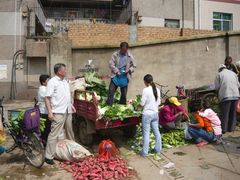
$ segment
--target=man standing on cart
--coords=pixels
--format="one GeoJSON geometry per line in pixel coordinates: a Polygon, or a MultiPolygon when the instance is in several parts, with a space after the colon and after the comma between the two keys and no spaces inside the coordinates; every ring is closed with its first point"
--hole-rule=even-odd
{"type": "Polygon", "coordinates": [[[129,80],[129,76],[131,76],[134,71],[134,67],[135,69],[136,67],[135,61],[133,57],[128,51],[129,46],[127,42],[121,42],[120,46],[120,50],[114,53],[113,52],[112,58],[109,62],[109,66],[111,71],[111,81],[109,86],[109,90],[107,102],[108,105],[112,106],[114,99],[114,94],[118,87],[120,87],[121,93],[119,104],[126,104],[126,99],[129,80]]]}

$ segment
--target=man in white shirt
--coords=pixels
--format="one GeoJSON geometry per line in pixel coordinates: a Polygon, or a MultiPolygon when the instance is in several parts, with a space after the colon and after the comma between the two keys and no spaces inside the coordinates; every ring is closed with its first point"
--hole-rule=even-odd
{"type": "Polygon", "coordinates": [[[66,74],[66,65],[61,63],[59,63],[54,66],[54,71],[56,75],[52,78],[49,81],[47,85],[47,91],[45,97],[45,101],[48,112],[48,118],[52,121],[51,130],[50,135],[49,133],[48,140],[46,150],[46,157],[45,162],[51,165],[55,164],[54,163],[53,159],[54,157],[57,141],[58,136],[60,135],[64,127],[65,130],[67,139],[74,140],[74,136],[72,126],[72,112],[75,112],[75,108],[73,106],[71,102],[71,96],[69,84],[65,78],[66,74]]]}

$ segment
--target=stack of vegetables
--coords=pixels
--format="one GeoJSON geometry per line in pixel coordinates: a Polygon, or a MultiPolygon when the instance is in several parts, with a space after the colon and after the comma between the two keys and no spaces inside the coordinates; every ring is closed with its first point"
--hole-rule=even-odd
{"type": "MultiPolygon", "coordinates": [[[[164,148],[179,147],[189,143],[184,139],[184,133],[182,129],[177,129],[167,132],[161,133],[162,143],[162,145],[164,148]]],[[[142,129],[141,125],[138,125],[137,130],[137,132],[134,138],[133,138],[128,141],[128,145],[137,153],[138,153],[142,150],[143,144],[142,129]]],[[[150,144],[149,142],[150,149],[154,149],[155,145],[155,138],[153,132],[151,132],[150,135],[150,144]]]]}
{"type": "MultiPolygon", "coordinates": [[[[9,112],[9,121],[11,125],[15,132],[19,132],[21,127],[21,124],[24,118],[25,109],[18,109],[18,110],[11,112],[9,112]]],[[[40,131],[43,132],[45,128],[45,123],[46,119],[40,118],[40,131]]]]}
{"type": "MultiPolygon", "coordinates": [[[[103,119],[112,120],[118,119],[122,120],[125,118],[133,116],[140,116],[141,114],[141,108],[138,108],[138,104],[140,104],[141,98],[140,94],[137,96],[135,100],[129,100],[126,105],[122,105],[118,104],[118,102],[120,98],[120,94],[118,91],[115,93],[114,102],[113,106],[108,106],[106,103],[108,93],[108,89],[106,86],[105,81],[99,78],[97,73],[95,72],[86,72],[84,75],[85,80],[87,84],[87,86],[86,90],[88,91],[86,94],[86,99],[90,102],[93,98],[93,94],[92,96],[93,92],[98,101],[99,119],[103,119]]],[[[83,93],[79,93],[79,95],[78,99],[81,100],[85,100],[85,96],[84,91],[83,93]]]]}
{"type": "Polygon", "coordinates": [[[122,159],[118,157],[114,158],[110,158],[109,160],[105,160],[97,157],[98,156],[91,156],[86,158],[79,162],[65,162],[60,164],[60,167],[71,173],[74,179],[82,180],[86,180],[90,179],[95,180],[116,179],[121,179],[125,178],[130,177],[133,173],[132,169],[128,167],[127,162],[122,159]]]}

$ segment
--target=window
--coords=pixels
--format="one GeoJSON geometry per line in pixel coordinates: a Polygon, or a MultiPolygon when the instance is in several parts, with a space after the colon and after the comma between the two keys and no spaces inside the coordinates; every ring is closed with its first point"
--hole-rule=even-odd
{"type": "Polygon", "coordinates": [[[174,28],[180,28],[180,21],[175,19],[165,19],[165,27],[174,28]]]}
{"type": "Polygon", "coordinates": [[[222,13],[214,12],[213,15],[213,29],[219,31],[231,31],[232,29],[232,14],[222,13]]]}

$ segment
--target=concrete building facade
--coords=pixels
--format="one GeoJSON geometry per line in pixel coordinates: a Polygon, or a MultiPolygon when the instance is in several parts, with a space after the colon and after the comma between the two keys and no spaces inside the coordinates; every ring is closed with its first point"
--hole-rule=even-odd
{"type": "Polygon", "coordinates": [[[193,12],[194,1],[192,0],[184,0],[186,1],[178,0],[151,0],[147,1],[141,0],[132,0],[132,6],[133,14],[134,14],[139,17],[138,18],[137,20],[139,25],[144,26],[155,26],[166,27],[183,28],[181,27],[189,28],[193,28],[193,16],[194,10],[193,12]]]}
{"type": "Polygon", "coordinates": [[[0,30],[0,85],[1,85],[0,96],[3,95],[8,99],[11,95],[13,98],[17,96],[23,98],[29,97],[29,92],[31,95],[31,91],[35,91],[35,89],[31,88],[34,83],[31,83],[38,81],[39,74],[44,73],[48,73],[46,52],[48,48],[46,48],[46,43],[45,39],[38,42],[42,44],[36,48],[38,49],[33,52],[34,46],[29,49],[26,42],[27,38],[36,36],[39,32],[40,33],[44,31],[44,18],[43,13],[40,8],[38,8],[38,11],[34,11],[32,7],[41,7],[38,1],[34,0],[0,0],[0,21],[1,25],[0,30]],[[38,53],[42,51],[43,53],[38,53]]]}
{"type": "Polygon", "coordinates": [[[227,31],[232,31],[240,30],[240,1],[234,0],[220,0],[218,1],[214,0],[212,1],[202,1],[199,3],[200,15],[198,16],[202,17],[197,21],[196,22],[196,27],[194,28],[203,29],[213,29],[227,31]]]}
{"type": "Polygon", "coordinates": [[[158,26],[162,27],[185,28],[201,29],[210,30],[216,30],[225,31],[240,30],[240,2],[237,0],[151,0],[147,1],[141,0],[132,0],[132,8],[133,12],[137,17],[137,21],[138,25],[143,26],[158,26]]]}

